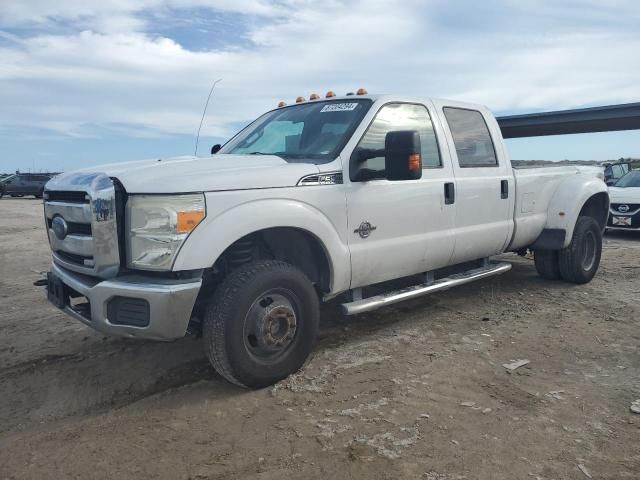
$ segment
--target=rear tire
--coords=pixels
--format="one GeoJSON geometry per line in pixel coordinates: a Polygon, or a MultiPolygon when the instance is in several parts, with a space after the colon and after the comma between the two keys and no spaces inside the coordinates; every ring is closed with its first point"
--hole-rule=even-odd
{"type": "Polygon", "coordinates": [[[304,363],[314,345],[319,323],[319,307],[318,296],[313,285],[304,273],[288,263],[272,260],[247,263],[229,274],[218,288],[206,310],[203,325],[203,336],[205,352],[215,370],[228,381],[243,387],[260,388],[271,385],[297,371],[304,363]]]}
{"type": "Polygon", "coordinates": [[[559,265],[558,250],[536,250],[534,253],[534,261],[537,272],[543,278],[549,280],[559,280],[561,276],[559,265]]]}
{"type": "Polygon", "coordinates": [[[585,216],[580,216],[577,221],[574,230],[571,242],[567,248],[560,250],[558,255],[560,274],[565,281],[580,284],[588,283],[594,276],[598,269],[601,257],[602,247],[602,228],[594,218],[585,216]]]}

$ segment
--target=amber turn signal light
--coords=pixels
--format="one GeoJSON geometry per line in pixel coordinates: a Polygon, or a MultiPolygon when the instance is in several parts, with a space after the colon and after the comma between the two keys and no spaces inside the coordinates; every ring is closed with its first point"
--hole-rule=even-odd
{"type": "Polygon", "coordinates": [[[192,231],[200,222],[204,217],[206,213],[202,210],[194,210],[192,211],[178,211],[177,216],[176,229],[178,233],[187,233],[192,231]]]}
{"type": "Polygon", "coordinates": [[[408,167],[410,171],[419,171],[421,168],[421,163],[420,154],[415,153],[417,154],[413,154],[409,155],[408,160],[408,167]]]}

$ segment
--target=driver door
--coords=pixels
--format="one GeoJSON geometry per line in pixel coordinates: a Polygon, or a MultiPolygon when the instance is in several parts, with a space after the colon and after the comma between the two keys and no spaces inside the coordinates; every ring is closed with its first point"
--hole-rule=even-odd
{"type": "Polygon", "coordinates": [[[351,289],[431,270],[447,265],[454,249],[453,229],[455,218],[455,204],[448,204],[445,200],[445,184],[454,182],[453,174],[450,163],[442,161],[437,133],[426,105],[409,103],[391,103],[382,106],[355,148],[345,178],[347,194],[348,230],[352,269],[351,289]],[[389,131],[418,130],[421,142],[422,178],[415,180],[391,181],[385,178],[385,161],[383,156],[359,162],[357,153],[359,149],[384,150],[385,136],[389,131]]]}
{"type": "Polygon", "coordinates": [[[23,187],[23,180],[21,176],[16,176],[6,183],[6,193],[17,194],[18,194],[22,193],[23,187]]]}

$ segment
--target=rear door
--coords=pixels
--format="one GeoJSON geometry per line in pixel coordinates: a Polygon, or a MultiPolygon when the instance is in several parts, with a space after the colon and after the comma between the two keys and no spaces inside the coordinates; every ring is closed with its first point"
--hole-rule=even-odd
{"type": "Polygon", "coordinates": [[[31,195],[32,194],[36,191],[37,191],[37,178],[39,178],[35,175],[27,175],[29,176],[25,177],[24,191],[23,193],[31,195]]]}
{"type": "Polygon", "coordinates": [[[39,195],[43,190],[45,185],[48,180],[48,177],[43,175],[32,176],[33,183],[30,186],[31,190],[30,194],[31,193],[35,195],[39,195]]]}
{"type": "Polygon", "coordinates": [[[476,109],[451,102],[435,102],[442,114],[447,140],[451,153],[456,184],[455,201],[456,207],[455,230],[455,247],[451,263],[456,264],[501,253],[509,243],[514,228],[513,217],[515,187],[512,169],[503,146],[502,138],[497,123],[492,115],[484,109],[476,109]]]}
{"type": "Polygon", "coordinates": [[[445,202],[444,185],[453,183],[453,172],[447,155],[442,155],[436,132],[441,133],[432,120],[433,116],[425,104],[415,103],[392,102],[380,106],[365,132],[360,136],[344,173],[347,196],[348,229],[352,268],[352,288],[363,286],[430,270],[447,264],[453,252],[453,226],[455,205],[445,202]],[[386,134],[391,131],[418,130],[421,140],[422,178],[417,180],[391,181],[385,178],[385,162],[384,155],[361,162],[356,159],[358,149],[384,150],[386,134]]]}

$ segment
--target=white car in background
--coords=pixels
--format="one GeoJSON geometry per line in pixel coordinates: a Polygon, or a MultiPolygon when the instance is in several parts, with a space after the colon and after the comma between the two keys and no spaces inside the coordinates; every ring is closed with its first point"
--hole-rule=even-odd
{"type": "Polygon", "coordinates": [[[609,188],[610,202],[610,213],[606,228],[616,229],[633,230],[640,230],[640,170],[632,170],[617,181],[615,185],[609,188]]]}

